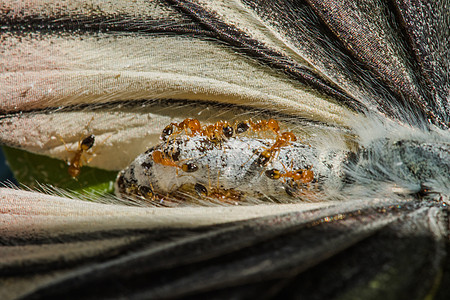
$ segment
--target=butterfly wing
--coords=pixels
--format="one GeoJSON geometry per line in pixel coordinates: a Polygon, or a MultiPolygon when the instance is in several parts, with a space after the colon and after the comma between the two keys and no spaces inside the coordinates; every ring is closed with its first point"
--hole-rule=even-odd
{"type": "Polygon", "coordinates": [[[120,296],[131,298],[174,298],[183,296],[224,298],[253,296],[270,297],[290,297],[300,295],[315,299],[346,297],[351,298],[378,298],[385,295],[394,299],[406,295],[417,300],[430,295],[444,297],[449,292],[444,288],[449,279],[447,271],[446,248],[448,244],[448,220],[446,208],[413,201],[371,200],[332,203],[245,207],[171,208],[141,208],[102,204],[89,203],[33,193],[2,190],[2,224],[2,238],[1,281],[3,297],[31,299],[42,298],[108,298],[120,296]]]}
{"type": "MultiPolygon", "coordinates": [[[[438,1],[428,4],[394,1],[388,5],[377,2],[263,1],[235,1],[73,2],[62,5],[56,2],[1,2],[0,80],[1,86],[0,141],[5,144],[60,159],[67,159],[67,152],[58,135],[70,146],[76,144],[86,130],[105,142],[91,165],[110,170],[122,169],[148,147],[159,142],[159,134],[167,123],[193,115],[207,122],[222,118],[278,116],[297,130],[328,137],[324,131],[339,135],[356,134],[360,124],[350,121],[356,116],[363,118],[373,115],[418,128],[448,128],[448,2],[438,1]]],[[[237,207],[206,207],[171,209],[134,207],[82,202],[71,199],[7,189],[1,189],[1,291],[3,298],[117,297],[150,298],[192,296],[236,297],[305,295],[309,298],[340,297],[353,298],[448,297],[449,265],[446,257],[448,246],[448,218],[446,205],[397,199],[378,200],[368,199],[334,203],[237,207]]]]}

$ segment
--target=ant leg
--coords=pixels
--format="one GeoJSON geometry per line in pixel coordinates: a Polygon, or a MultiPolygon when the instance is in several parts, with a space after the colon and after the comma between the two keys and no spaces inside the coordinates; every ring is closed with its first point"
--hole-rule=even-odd
{"type": "Polygon", "coordinates": [[[219,181],[220,175],[220,169],[218,169],[217,175],[217,179],[216,188],[219,189],[220,189],[220,185],[219,181]]]}
{"type": "MultiPolygon", "coordinates": [[[[75,155],[74,156],[72,159],[76,157],[78,151],[76,151],[70,150],[62,137],[63,136],[58,135],[59,138],[63,144],[67,153],[71,153],[75,155]]],[[[67,164],[68,166],[69,164],[69,171],[72,164],[71,159],[72,158],[66,158],[65,160],[67,164]]],[[[78,148],[76,149],[80,149],[81,145],[80,141],[78,141],[78,148]]]]}
{"type": "MultiPolygon", "coordinates": [[[[63,136],[58,135],[59,139],[60,139],[64,146],[66,151],[70,153],[76,153],[76,151],[70,150],[62,137],[63,136]]],[[[80,148],[80,142],[78,142],[79,146],[80,148]]]]}
{"type": "Polygon", "coordinates": [[[210,171],[211,173],[210,167],[211,166],[207,165],[208,171],[208,180],[209,190],[213,189],[212,188],[211,181],[211,176],[210,171]]]}
{"type": "Polygon", "coordinates": [[[91,154],[91,157],[88,159],[87,160],[83,154],[82,153],[81,157],[84,161],[85,166],[86,165],[90,163],[95,157],[94,154],[91,154]]]}
{"type": "MultiPolygon", "coordinates": [[[[87,155],[92,156],[88,159],[85,158],[85,155],[81,154],[81,159],[83,159],[85,165],[89,164],[96,156],[98,154],[96,153],[98,148],[102,146],[112,135],[111,133],[109,136],[104,139],[101,143],[97,145],[93,148],[85,152],[84,154],[89,154],[87,155]]],[[[79,141],[79,150],[81,147],[81,145],[79,141]]]]}
{"type": "Polygon", "coordinates": [[[111,134],[107,136],[102,142],[98,144],[93,148],[91,149],[89,154],[92,155],[94,155],[99,147],[100,147],[113,135],[111,134]]]}
{"type": "MultiPolygon", "coordinates": [[[[83,161],[85,165],[86,165],[92,161],[96,156],[96,154],[97,148],[101,146],[108,138],[112,136],[113,135],[110,135],[101,143],[94,148],[90,149],[85,151],[80,154],[80,161],[83,161]],[[86,155],[92,156],[88,159],[86,157],[86,155]]],[[[79,141],[79,149],[81,149],[81,144],[79,141]]]]}
{"type": "Polygon", "coordinates": [[[94,120],[94,116],[92,116],[91,120],[87,123],[84,129],[86,131],[86,135],[89,135],[89,127],[93,120],[94,120]]]}

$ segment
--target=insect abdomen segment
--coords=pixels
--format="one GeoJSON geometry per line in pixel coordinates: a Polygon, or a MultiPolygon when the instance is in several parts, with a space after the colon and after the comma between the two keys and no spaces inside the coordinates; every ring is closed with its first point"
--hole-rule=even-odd
{"type": "Polygon", "coordinates": [[[146,191],[151,190],[147,195],[163,197],[168,196],[177,198],[176,193],[181,189],[190,190],[204,196],[215,196],[223,194],[243,197],[250,196],[260,198],[269,197],[289,197],[302,195],[303,191],[320,190],[321,183],[341,175],[340,171],[333,167],[340,164],[330,164],[328,160],[332,157],[341,156],[338,160],[342,161],[345,152],[331,152],[326,155],[321,155],[318,150],[308,145],[293,141],[283,147],[277,147],[278,154],[264,164],[260,162],[261,153],[271,148],[275,141],[270,139],[259,139],[243,137],[232,137],[218,145],[204,136],[181,136],[171,139],[143,153],[128,167],[120,172],[116,184],[116,193],[120,196],[134,196],[147,198],[139,192],[144,186],[146,191]],[[275,176],[268,176],[270,170],[279,175],[275,176]],[[172,158],[176,153],[176,160],[172,158]]]}

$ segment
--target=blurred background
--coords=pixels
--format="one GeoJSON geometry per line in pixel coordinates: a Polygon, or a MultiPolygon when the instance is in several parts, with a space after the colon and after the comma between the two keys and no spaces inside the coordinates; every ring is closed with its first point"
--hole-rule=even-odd
{"type": "Polygon", "coordinates": [[[13,175],[8,165],[4,156],[2,148],[0,146],[0,186],[2,186],[5,184],[4,183],[9,181],[15,184],[17,184],[17,181],[15,180],[13,175]]]}

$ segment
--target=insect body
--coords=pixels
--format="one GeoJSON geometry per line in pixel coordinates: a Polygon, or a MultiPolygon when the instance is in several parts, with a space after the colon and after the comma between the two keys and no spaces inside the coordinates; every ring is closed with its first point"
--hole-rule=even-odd
{"type": "Polygon", "coordinates": [[[175,198],[181,198],[179,191],[190,190],[199,195],[218,199],[225,198],[240,199],[248,196],[261,198],[297,196],[296,192],[300,192],[300,185],[291,183],[289,179],[293,179],[303,184],[315,180],[319,184],[336,177],[340,176],[339,164],[329,164],[327,160],[339,157],[339,161],[343,160],[344,152],[331,153],[327,156],[321,156],[317,150],[307,145],[291,141],[288,147],[276,147],[279,151],[278,156],[263,166],[258,162],[258,156],[254,154],[255,149],[269,148],[277,142],[269,139],[258,139],[243,137],[233,137],[223,141],[220,148],[205,136],[180,136],[175,139],[171,139],[147,151],[139,156],[125,169],[119,173],[116,183],[116,194],[121,197],[145,197],[132,191],[138,191],[141,186],[152,190],[152,195],[169,196],[175,198]],[[266,170],[272,169],[281,170],[286,166],[290,167],[282,176],[287,180],[273,180],[264,174],[266,170]],[[170,160],[168,153],[179,153],[178,157],[179,161],[170,160]],[[299,175],[293,170],[304,170],[305,174],[299,175]],[[130,190],[131,184],[138,187],[130,190]]]}
{"type": "Polygon", "coordinates": [[[93,146],[95,142],[95,135],[89,135],[78,142],[77,150],[74,151],[69,149],[62,138],[60,137],[61,140],[64,144],[66,151],[70,153],[74,153],[74,155],[68,162],[68,172],[71,177],[74,178],[78,177],[81,171],[81,167],[92,159],[87,159],[85,155],[91,155],[94,153],[87,153],[93,146]]]}
{"type": "Polygon", "coordinates": [[[170,136],[179,134],[184,131],[187,136],[206,136],[211,141],[219,144],[222,140],[230,138],[236,133],[241,134],[251,129],[253,133],[259,133],[265,131],[272,131],[277,137],[281,136],[279,123],[275,119],[252,121],[253,120],[248,120],[231,124],[226,121],[219,121],[213,124],[201,126],[199,119],[188,118],[179,123],[172,123],[166,126],[162,132],[161,139],[165,142],[170,136]]]}
{"type": "Polygon", "coordinates": [[[204,126],[203,133],[210,141],[216,143],[220,143],[225,139],[231,138],[234,134],[234,130],[232,126],[227,122],[221,121],[219,121],[214,124],[204,126]]]}
{"type": "Polygon", "coordinates": [[[163,131],[161,137],[162,140],[165,141],[171,136],[176,136],[184,131],[187,136],[205,136],[211,141],[215,143],[219,143],[224,139],[232,137],[234,133],[234,129],[228,122],[224,121],[219,121],[213,124],[207,125],[201,125],[199,120],[188,118],[179,123],[172,123],[166,126],[163,131]]]}
{"type": "Polygon", "coordinates": [[[314,172],[310,169],[312,169],[312,165],[310,168],[306,169],[301,169],[293,171],[287,171],[284,173],[282,173],[278,170],[274,169],[266,170],[265,173],[266,176],[272,179],[278,179],[282,178],[287,179],[291,179],[295,182],[300,182],[304,184],[311,183],[314,179],[314,172]]]}
{"type": "Polygon", "coordinates": [[[195,119],[188,118],[179,123],[172,123],[166,126],[163,131],[161,137],[162,140],[167,140],[171,135],[180,133],[184,130],[187,135],[192,136],[203,133],[199,120],[195,119]]]}
{"type": "Polygon", "coordinates": [[[175,161],[174,156],[169,157],[168,155],[161,151],[157,150],[156,150],[152,152],[152,157],[154,162],[161,165],[173,167],[178,168],[184,171],[185,172],[194,172],[199,168],[193,163],[185,163],[180,165],[180,164],[175,161]]]}
{"type": "Polygon", "coordinates": [[[89,135],[89,136],[83,139],[79,145],[77,150],[74,156],[71,161],[70,159],[69,165],[68,172],[70,176],[74,178],[80,175],[80,170],[83,164],[84,159],[86,163],[89,161],[84,158],[84,154],[88,152],[87,151],[93,147],[95,140],[95,136],[93,135],[89,135]]]}
{"type": "Polygon", "coordinates": [[[280,127],[278,121],[277,121],[273,119],[268,119],[270,120],[259,120],[255,122],[251,120],[240,122],[236,125],[236,129],[237,133],[243,133],[247,131],[248,129],[252,129],[254,132],[258,133],[262,131],[271,131],[277,135],[277,137],[280,133],[280,127]]]}
{"type": "Polygon", "coordinates": [[[297,139],[296,137],[293,133],[289,132],[283,132],[272,145],[270,148],[261,152],[258,158],[258,163],[263,166],[267,165],[268,162],[273,159],[276,154],[280,151],[281,147],[284,147],[290,145],[290,142],[294,142],[298,140],[297,139]]]}

